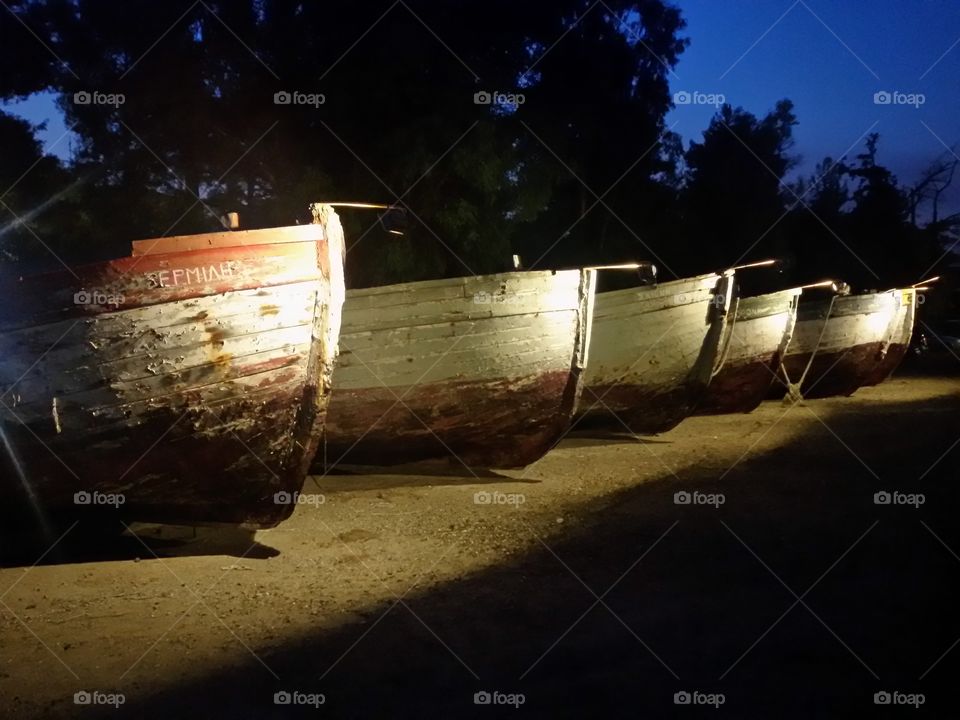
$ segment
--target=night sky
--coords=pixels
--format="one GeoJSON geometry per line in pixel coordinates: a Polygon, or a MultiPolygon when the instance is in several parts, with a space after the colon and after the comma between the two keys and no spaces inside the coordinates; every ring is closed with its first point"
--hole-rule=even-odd
{"type": "MultiPolygon", "coordinates": [[[[896,173],[901,183],[910,184],[929,161],[949,149],[960,154],[960,3],[949,0],[873,0],[866,2],[815,0],[740,0],[722,3],[715,0],[680,0],[688,25],[685,34],[692,41],[671,77],[672,91],[716,96],[761,116],[781,97],[793,100],[799,124],[794,130],[800,163],[793,173],[809,174],[824,156],[856,155],[869,131],[881,134],[879,159],[896,173]],[[922,104],[875,104],[874,94],[883,92],[922,96],[922,104]]],[[[42,136],[48,151],[67,158],[72,140],[51,95],[43,95],[5,106],[35,123],[48,121],[42,136]]],[[[708,104],[677,105],[667,120],[686,142],[698,139],[716,108],[708,104]]],[[[954,183],[941,213],[960,212],[960,183],[954,183]]]]}
{"type": "MultiPolygon", "coordinates": [[[[812,0],[741,0],[725,4],[714,0],[682,0],[679,4],[688,23],[686,34],[692,41],[672,76],[672,89],[725,95],[726,101],[760,115],[771,109],[780,97],[793,100],[799,124],[795,129],[795,152],[803,157],[797,171],[809,174],[824,156],[854,155],[863,145],[861,137],[872,131],[881,133],[879,159],[896,173],[900,182],[909,184],[932,158],[947,151],[947,145],[960,155],[960,3],[946,0],[871,0],[867,2],[812,0]],[[874,94],[881,91],[925,95],[921,105],[875,105],[874,94]]],[[[686,140],[697,139],[714,111],[711,106],[678,106],[667,119],[686,140]]],[[[954,186],[944,211],[960,212],[960,187],[954,186]]]]}

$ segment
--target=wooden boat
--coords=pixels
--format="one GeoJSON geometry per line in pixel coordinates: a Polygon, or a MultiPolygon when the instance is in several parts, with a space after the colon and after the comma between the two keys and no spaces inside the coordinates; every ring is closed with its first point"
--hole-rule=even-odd
{"type": "Polygon", "coordinates": [[[321,435],[336,354],[343,296],[342,231],[338,216],[329,206],[313,206],[315,223],[290,227],[163,238],[134,242],[131,257],[23,278],[5,268],[0,283],[4,300],[0,313],[0,427],[8,468],[0,482],[0,504],[23,500],[48,518],[73,517],[86,512],[140,520],[185,524],[230,523],[254,528],[271,527],[290,515],[321,435]]]}
{"type": "Polygon", "coordinates": [[[801,287],[758,296],[734,299],[727,332],[722,345],[720,369],[712,379],[696,411],[697,415],[752,411],[765,399],[774,380],[782,358],[791,338],[796,320],[801,287]]]}
{"type": "Polygon", "coordinates": [[[897,309],[892,318],[888,334],[886,338],[886,344],[881,353],[881,358],[875,369],[864,382],[863,386],[870,386],[878,384],[889,378],[898,367],[906,355],[910,345],[914,329],[917,305],[917,290],[912,288],[898,290],[900,294],[897,309]]]}
{"type": "MultiPolygon", "coordinates": [[[[887,371],[881,367],[899,334],[905,330],[901,311],[910,312],[907,306],[915,303],[915,290],[908,289],[858,295],[838,296],[825,300],[800,304],[796,325],[779,373],[781,384],[795,397],[815,398],[839,395],[850,395],[872,378],[887,371]]],[[[894,365],[903,357],[890,357],[894,365]]]]}
{"type": "Polygon", "coordinates": [[[513,273],[409,283],[349,291],[345,302],[341,349],[324,437],[324,465],[390,465],[437,460],[479,467],[510,468],[531,464],[551,448],[568,426],[580,391],[580,375],[585,362],[595,280],[594,270],[513,273]]]}
{"type": "Polygon", "coordinates": [[[730,270],[720,274],[710,274],[653,285],[599,293],[596,297],[588,363],[584,376],[584,391],[577,414],[583,426],[608,425],[614,430],[628,428],[631,432],[648,433],[667,431],[690,414],[703,396],[717,367],[735,283],[735,272],[730,270]]]}

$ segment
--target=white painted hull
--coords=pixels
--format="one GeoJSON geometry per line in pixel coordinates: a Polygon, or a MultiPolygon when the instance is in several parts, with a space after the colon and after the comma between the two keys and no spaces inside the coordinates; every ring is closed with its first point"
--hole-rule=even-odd
{"type": "Polygon", "coordinates": [[[517,467],[531,463],[548,450],[567,426],[580,391],[580,372],[585,362],[595,278],[594,270],[551,272],[527,272],[402,284],[347,292],[340,345],[341,354],[333,379],[334,389],[325,430],[324,457],[325,464],[386,465],[437,459],[481,467],[517,467]]]}
{"type": "Polygon", "coordinates": [[[798,304],[802,289],[796,288],[753,297],[735,299],[730,315],[733,319],[724,338],[720,368],[713,377],[705,396],[698,407],[697,414],[708,414],[728,412],[748,412],[756,408],[767,395],[785,351],[791,339],[796,321],[798,304]]]}
{"type": "Polygon", "coordinates": [[[882,358],[876,369],[865,381],[864,385],[876,385],[887,379],[898,367],[907,353],[913,336],[919,294],[913,287],[894,291],[900,295],[897,310],[892,320],[882,358]]]}
{"type": "Polygon", "coordinates": [[[670,429],[691,413],[707,388],[718,361],[735,277],[728,273],[722,276],[714,274],[643,287],[598,294],[596,299],[588,365],[584,374],[584,390],[577,413],[589,424],[602,423],[616,429],[628,428],[634,432],[658,432],[670,429]]]}

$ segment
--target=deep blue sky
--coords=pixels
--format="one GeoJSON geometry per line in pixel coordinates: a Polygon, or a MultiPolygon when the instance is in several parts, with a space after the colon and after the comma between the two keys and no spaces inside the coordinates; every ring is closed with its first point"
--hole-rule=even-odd
{"type": "MultiPolygon", "coordinates": [[[[671,90],[723,94],[726,101],[762,116],[778,99],[786,97],[794,101],[800,125],[795,128],[796,152],[803,157],[796,172],[811,173],[814,164],[827,154],[837,158],[872,127],[881,134],[880,157],[905,184],[913,181],[926,163],[950,146],[960,155],[960,1],[948,0],[679,0],[691,42],[671,77],[671,90]],[[926,102],[920,107],[874,104],[874,92],[923,93],[926,102]]],[[[8,107],[34,122],[48,121],[48,128],[42,135],[49,151],[67,157],[71,140],[51,96],[39,96],[8,107]]],[[[683,104],[670,113],[668,120],[686,141],[699,139],[715,108],[683,104]]],[[[943,210],[960,211],[960,177],[943,210]]]]}
{"type": "MultiPolygon", "coordinates": [[[[795,128],[796,152],[803,157],[798,171],[808,175],[823,155],[838,157],[876,122],[875,131],[881,133],[880,160],[894,170],[901,182],[909,184],[932,158],[946,151],[944,143],[960,153],[960,2],[952,0],[792,0],[680,0],[691,43],[671,77],[671,89],[725,94],[727,101],[761,116],[780,98],[792,99],[800,125],[795,128]],[[925,103],[919,107],[874,104],[874,93],[882,90],[925,94],[925,103]]],[[[698,139],[713,113],[713,107],[679,105],[667,118],[686,141],[698,139]]],[[[960,212],[960,181],[958,177],[946,209],[960,212]]]]}

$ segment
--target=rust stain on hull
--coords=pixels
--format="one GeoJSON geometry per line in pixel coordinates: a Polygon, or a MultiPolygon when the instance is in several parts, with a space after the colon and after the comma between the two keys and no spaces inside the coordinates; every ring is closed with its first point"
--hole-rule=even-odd
{"type": "Polygon", "coordinates": [[[331,408],[325,433],[326,438],[317,461],[327,464],[391,465],[441,458],[475,467],[517,468],[530,464],[547,452],[560,437],[568,425],[573,403],[568,372],[555,371],[530,377],[507,380],[440,382],[405,388],[369,388],[337,391],[337,408],[331,408]]]}
{"type": "Polygon", "coordinates": [[[665,432],[675,427],[684,419],[690,415],[705,390],[704,386],[694,383],[683,383],[661,388],[655,388],[618,383],[610,385],[598,385],[585,389],[582,400],[582,406],[596,405],[582,413],[576,427],[585,429],[604,428],[616,431],[627,429],[632,433],[651,434],[665,432]],[[597,399],[602,398],[602,405],[597,399]]]}
{"type": "Polygon", "coordinates": [[[909,344],[893,344],[887,350],[883,358],[877,365],[874,371],[872,371],[862,385],[867,386],[877,385],[890,377],[900,365],[907,353],[909,344]]]}
{"type": "Polygon", "coordinates": [[[776,369],[779,365],[779,359],[770,360],[768,354],[751,360],[724,366],[723,370],[712,380],[704,398],[697,406],[696,414],[748,413],[757,408],[767,396],[770,388],[776,377],[776,369]]]}

